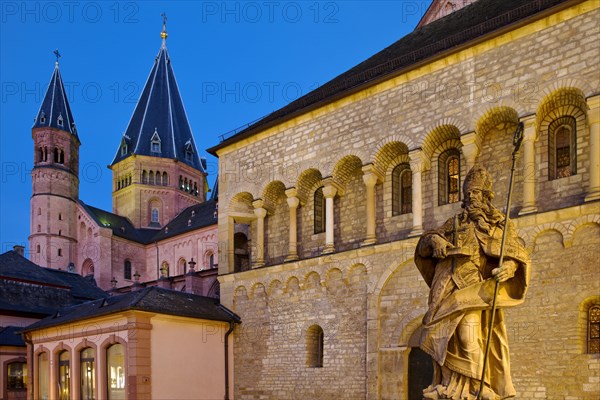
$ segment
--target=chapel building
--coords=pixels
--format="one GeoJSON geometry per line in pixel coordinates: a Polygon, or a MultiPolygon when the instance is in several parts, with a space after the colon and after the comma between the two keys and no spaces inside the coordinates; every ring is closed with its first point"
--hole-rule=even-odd
{"type": "Polygon", "coordinates": [[[515,128],[524,123],[524,139],[518,155],[512,205],[508,212],[531,259],[531,278],[525,304],[505,311],[510,347],[512,374],[518,400],[551,399],[596,400],[600,395],[600,286],[598,261],[600,254],[600,2],[577,0],[482,0],[463,2],[434,1],[425,19],[414,31],[348,71],[208,150],[219,158],[219,241],[229,245],[218,253],[222,302],[245,321],[236,328],[234,352],[235,397],[242,399],[355,399],[422,400],[422,390],[431,383],[431,361],[419,348],[421,321],[426,310],[429,290],[412,259],[419,236],[461,211],[462,185],[469,168],[478,163],[487,168],[493,177],[494,205],[505,211],[515,128]]]}

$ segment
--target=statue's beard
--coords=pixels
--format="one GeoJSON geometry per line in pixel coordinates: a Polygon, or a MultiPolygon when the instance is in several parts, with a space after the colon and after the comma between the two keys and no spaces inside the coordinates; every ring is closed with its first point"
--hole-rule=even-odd
{"type": "Polygon", "coordinates": [[[489,234],[492,227],[495,226],[504,219],[502,213],[488,200],[481,201],[464,199],[463,206],[470,220],[474,222],[479,230],[489,234]]]}

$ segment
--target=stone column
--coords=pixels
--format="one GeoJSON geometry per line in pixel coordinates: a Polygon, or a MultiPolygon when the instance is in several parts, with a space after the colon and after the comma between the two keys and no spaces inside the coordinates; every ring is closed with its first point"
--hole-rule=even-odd
{"type": "Polygon", "coordinates": [[[263,208],[263,200],[258,200],[253,201],[254,213],[256,217],[256,230],[257,234],[256,243],[256,255],[253,263],[253,267],[259,267],[265,265],[264,252],[264,220],[267,214],[266,208],[263,208]]]}
{"type": "Polygon", "coordinates": [[[523,164],[523,206],[518,215],[524,215],[536,212],[537,210],[535,193],[537,169],[535,163],[535,143],[537,139],[536,119],[535,115],[530,115],[521,119],[524,124],[523,140],[522,144],[523,164]]]}
{"type": "Polygon", "coordinates": [[[470,132],[460,137],[462,145],[461,151],[466,164],[466,169],[467,173],[474,165],[476,159],[479,154],[480,150],[480,144],[481,140],[479,136],[474,132],[470,132]]]}
{"type": "Polygon", "coordinates": [[[325,247],[322,254],[326,254],[331,253],[335,251],[334,232],[334,199],[337,193],[337,189],[330,180],[329,182],[324,181],[325,185],[323,188],[323,194],[325,198],[326,204],[326,236],[325,247]]]}
{"type": "Polygon", "coordinates": [[[590,173],[589,180],[589,184],[585,201],[592,201],[600,199],[600,95],[597,95],[587,100],[590,109],[588,113],[588,118],[590,130],[590,142],[589,149],[590,153],[589,162],[590,173]]]}
{"type": "Polygon", "coordinates": [[[293,261],[299,259],[297,252],[297,208],[300,202],[297,196],[297,190],[294,188],[290,188],[285,191],[287,198],[287,203],[289,207],[289,235],[288,254],[285,259],[285,261],[293,261]]]}
{"type": "Polygon", "coordinates": [[[412,175],[412,214],[413,218],[412,229],[409,236],[419,236],[423,231],[423,208],[422,185],[422,173],[429,168],[429,159],[422,150],[417,149],[409,152],[409,159],[412,175]]]}
{"type": "Polygon", "coordinates": [[[372,164],[363,166],[363,178],[366,188],[366,235],[364,240],[361,245],[364,246],[371,245],[376,243],[376,196],[375,187],[377,183],[381,181],[381,179],[374,169],[372,164]]]}

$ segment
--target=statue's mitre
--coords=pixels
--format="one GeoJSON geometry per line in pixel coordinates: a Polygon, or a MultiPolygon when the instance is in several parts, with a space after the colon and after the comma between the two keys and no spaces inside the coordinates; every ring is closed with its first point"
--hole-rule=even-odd
{"type": "Polygon", "coordinates": [[[478,189],[483,191],[492,192],[492,180],[491,176],[487,170],[483,166],[479,165],[474,165],[467,174],[464,182],[463,189],[464,193],[467,193],[469,189],[478,189]]]}

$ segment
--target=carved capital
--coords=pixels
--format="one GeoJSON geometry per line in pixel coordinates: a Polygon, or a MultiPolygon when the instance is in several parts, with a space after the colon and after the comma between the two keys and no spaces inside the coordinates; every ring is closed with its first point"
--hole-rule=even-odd
{"type": "Polygon", "coordinates": [[[430,160],[428,156],[420,149],[415,149],[408,153],[409,157],[409,161],[412,172],[422,172],[428,170],[430,167],[430,160]]]}
{"type": "Polygon", "coordinates": [[[520,118],[520,121],[524,123],[524,127],[523,138],[524,141],[536,141],[538,137],[537,123],[536,114],[532,114],[520,118]]]}

